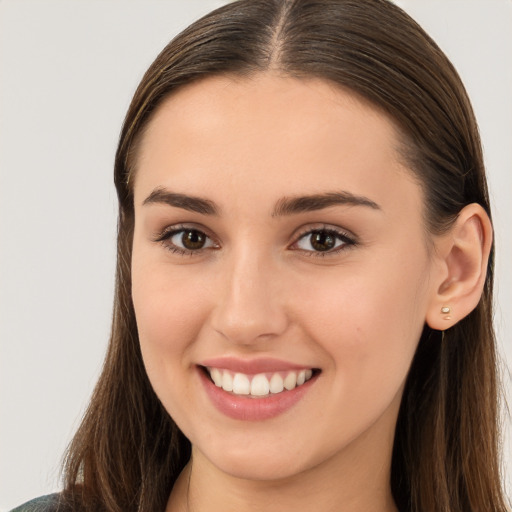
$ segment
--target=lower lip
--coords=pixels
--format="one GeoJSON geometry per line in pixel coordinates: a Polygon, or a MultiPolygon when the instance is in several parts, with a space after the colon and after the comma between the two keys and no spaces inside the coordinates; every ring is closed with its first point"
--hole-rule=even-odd
{"type": "Polygon", "coordinates": [[[302,385],[297,387],[292,390],[274,394],[270,394],[266,397],[258,398],[253,398],[249,396],[239,396],[225,391],[213,383],[201,368],[197,369],[207,394],[214,405],[220,412],[233,419],[248,421],[259,421],[273,418],[287,411],[300,401],[309,390],[316,380],[316,375],[302,385]]]}

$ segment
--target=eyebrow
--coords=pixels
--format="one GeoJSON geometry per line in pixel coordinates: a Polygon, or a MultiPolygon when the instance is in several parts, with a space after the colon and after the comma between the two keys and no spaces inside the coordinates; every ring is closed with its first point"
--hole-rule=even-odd
{"type": "Polygon", "coordinates": [[[284,216],[324,209],[333,206],[342,205],[359,206],[363,206],[380,211],[379,205],[367,197],[355,195],[347,191],[340,191],[338,192],[331,192],[297,197],[283,198],[278,201],[272,213],[272,217],[284,216]]]}
{"type": "MultiPolygon", "coordinates": [[[[304,196],[290,197],[284,197],[278,200],[270,216],[275,217],[285,216],[319,210],[339,205],[360,206],[368,207],[375,210],[381,210],[378,204],[366,197],[353,194],[347,191],[338,191],[304,196]]],[[[143,205],[152,204],[166,204],[171,206],[206,215],[219,215],[219,208],[213,201],[203,198],[169,191],[160,187],[152,191],[150,195],[143,201],[143,205]]]]}
{"type": "Polygon", "coordinates": [[[159,203],[206,215],[218,215],[218,209],[214,202],[203,198],[172,192],[162,188],[157,188],[144,200],[143,205],[159,203]]]}

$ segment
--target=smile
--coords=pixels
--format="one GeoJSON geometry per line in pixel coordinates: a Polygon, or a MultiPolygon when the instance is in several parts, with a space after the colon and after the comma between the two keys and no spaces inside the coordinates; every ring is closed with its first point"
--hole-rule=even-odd
{"type": "Polygon", "coordinates": [[[220,368],[205,367],[205,369],[211,380],[216,386],[226,391],[238,396],[245,396],[253,398],[262,398],[281,393],[285,391],[289,391],[301,386],[311,379],[314,374],[314,370],[310,368],[300,370],[263,373],[251,375],[220,368]]]}
{"type": "Polygon", "coordinates": [[[284,414],[298,403],[307,395],[318,380],[322,371],[318,368],[304,366],[289,361],[272,358],[261,358],[246,360],[234,357],[221,357],[205,360],[196,366],[200,380],[207,396],[216,409],[229,418],[245,421],[258,421],[267,420],[284,414]]]}

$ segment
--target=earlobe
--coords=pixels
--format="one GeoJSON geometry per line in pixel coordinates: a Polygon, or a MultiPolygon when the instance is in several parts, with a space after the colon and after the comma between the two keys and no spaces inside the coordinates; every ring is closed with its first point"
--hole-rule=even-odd
{"type": "Polygon", "coordinates": [[[432,297],[427,311],[426,322],[432,329],[445,330],[452,326],[470,313],[477,305],[481,296],[485,281],[489,256],[492,244],[492,226],[488,215],[480,205],[472,203],[461,210],[455,222],[448,233],[444,234],[436,244],[436,258],[440,259],[433,284],[432,297]]]}

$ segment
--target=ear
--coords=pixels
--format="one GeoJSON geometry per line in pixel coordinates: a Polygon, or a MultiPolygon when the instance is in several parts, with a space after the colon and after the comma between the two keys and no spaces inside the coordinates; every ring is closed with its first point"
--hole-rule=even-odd
{"type": "Polygon", "coordinates": [[[492,226],[488,215],[480,205],[473,203],[462,209],[450,230],[435,241],[435,257],[438,261],[433,284],[433,290],[426,317],[426,322],[432,329],[445,330],[452,326],[470,313],[477,305],[481,296],[485,281],[488,261],[492,243],[492,226]]]}

